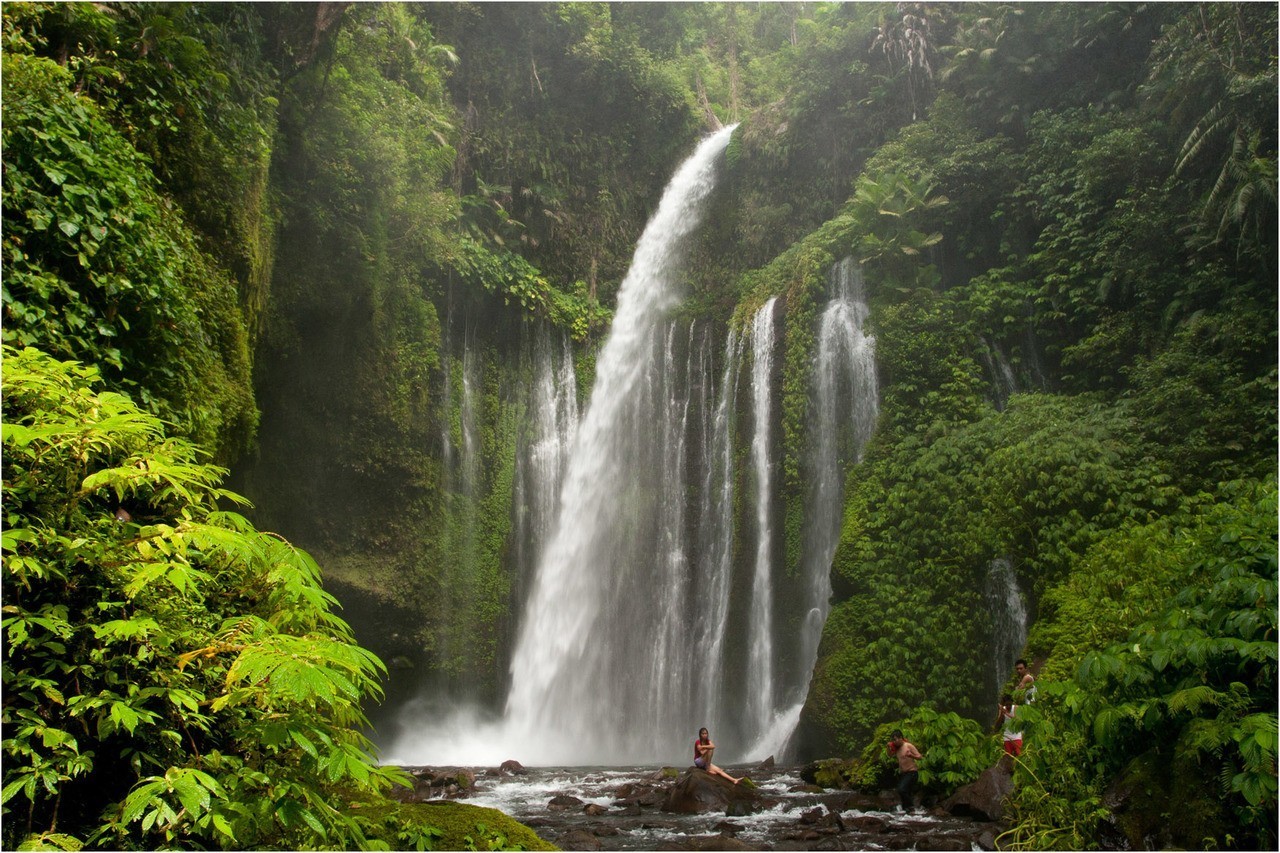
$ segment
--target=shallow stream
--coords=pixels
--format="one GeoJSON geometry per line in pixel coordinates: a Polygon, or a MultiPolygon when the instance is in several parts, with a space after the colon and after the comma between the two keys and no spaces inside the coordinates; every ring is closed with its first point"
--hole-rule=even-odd
{"type": "Polygon", "coordinates": [[[541,837],[566,850],[702,850],[751,849],[790,850],[986,850],[996,831],[994,825],[953,817],[932,808],[919,808],[905,815],[895,808],[892,791],[869,797],[842,791],[825,791],[806,785],[795,768],[725,767],[732,775],[749,775],[759,788],[761,811],[728,817],[724,810],[688,815],[661,811],[661,798],[676,780],[657,766],[633,767],[526,768],[518,775],[507,775],[491,769],[477,769],[474,789],[459,801],[500,810],[534,829],[541,837]]]}

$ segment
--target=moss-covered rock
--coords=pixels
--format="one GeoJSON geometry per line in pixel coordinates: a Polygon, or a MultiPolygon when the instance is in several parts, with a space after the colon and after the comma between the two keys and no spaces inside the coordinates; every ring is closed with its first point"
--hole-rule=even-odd
{"type": "Polygon", "coordinates": [[[853,787],[851,781],[859,776],[861,762],[851,759],[830,758],[813,762],[801,768],[800,775],[804,781],[825,789],[848,789],[853,787]]]}
{"type": "Polygon", "coordinates": [[[551,851],[560,849],[538,836],[533,830],[501,812],[493,809],[457,802],[397,803],[388,800],[380,803],[353,806],[353,811],[368,821],[366,832],[370,840],[381,840],[394,849],[412,849],[415,842],[424,835],[431,839],[431,850],[458,850],[473,849],[551,851]]]}

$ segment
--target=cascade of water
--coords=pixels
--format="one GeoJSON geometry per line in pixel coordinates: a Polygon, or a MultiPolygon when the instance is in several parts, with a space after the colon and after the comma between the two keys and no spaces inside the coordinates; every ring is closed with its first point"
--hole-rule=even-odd
{"type": "Polygon", "coordinates": [[[789,681],[779,686],[783,705],[749,753],[754,758],[785,753],[805,700],[823,629],[830,607],[830,574],[842,522],[844,478],[850,467],[860,461],[878,417],[878,392],[874,358],[875,340],[863,331],[869,312],[861,269],[854,259],[846,258],[832,266],[827,276],[831,297],[818,322],[808,421],[810,443],[804,464],[808,489],[805,499],[805,517],[801,545],[801,579],[804,584],[803,612],[798,639],[798,650],[789,681]]]}
{"type": "MultiPolygon", "coordinates": [[[[526,432],[520,449],[514,488],[514,561],[518,583],[525,584],[535,571],[537,558],[553,530],[559,504],[558,499],[570,448],[577,431],[579,415],[575,371],[571,347],[566,336],[560,334],[558,346],[553,345],[550,330],[544,325],[538,327],[534,337],[530,366],[533,378],[527,403],[526,432]]],[[[516,595],[517,604],[523,601],[524,595],[516,595]]]]}
{"type": "MultiPolygon", "coordinates": [[[[478,353],[470,340],[465,317],[455,317],[451,301],[446,310],[442,368],[443,391],[441,396],[442,446],[441,490],[445,509],[441,547],[451,558],[445,567],[441,593],[433,599],[439,618],[445,621],[471,600],[479,560],[477,531],[478,511],[477,503],[481,466],[476,390],[481,379],[481,367],[478,353]],[[461,344],[456,343],[460,327],[461,344]]],[[[441,631],[436,640],[436,650],[441,660],[448,660],[462,654],[465,643],[457,632],[441,631]]],[[[453,683],[465,692],[468,685],[453,683]]]]}
{"type": "Polygon", "coordinates": [[[752,370],[754,429],[751,451],[756,487],[757,548],[752,586],[748,647],[749,653],[747,677],[746,718],[748,731],[759,732],[765,728],[774,710],[773,625],[773,547],[771,430],[772,410],[772,378],[774,337],[774,310],[778,300],[774,296],[756,313],[752,328],[753,365],[752,370]]]}
{"type": "MultiPolygon", "coordinates": [[[[681,259],[680,245],[699,223],[704,204],[713,187],[715,161],[732,134],[732,126],[707,139],[676,173],[639,241],[631,267],[621,285],[613,328],[598,358],[596,381],[565,476],[558,522],[539,565],[516,646],[506,712],[510,735],[520,740],[530,763],[615,762],[665,760],[687,733],[664,728],[664,720],[651,713],[654,697],[672,690],[635,678],[636,654],[649,654],[662,625],[660,578],[654,576],[655,495],[662,495],[662,466],[652,464],[667,451],[655,446],[654,425],[660,414],[644,410],[646,376],[652,376],[657,328],[677,298],[672,284],[681,259]]],[[[689,655],[680,649],[654,676],[664,680],[687,676],[689,655]]]]}
{"type": "Polygon", "coordinates": [[[808,608],[802,630],[798,669],[804,679],[799,692],[807,692],[808,678],[817,659],[818,645],[829,609],[831,592],[830,573],[842,522],[844,478],[849,467],[861,461],[862,452],[873,431],[878,415],[878,391],[875,367],[875,339],[863,331],[869,312],[861,268],[853,258],[847,257],[833,266],[828,276],[832,297],[820,318],[809,419],[811,442],[807,465],[809,488],[806,504],[806,524],[802,546],[802,575],[806,582],[808,608]]]}
{"type": "MultiPolygon", "coordinates": [[[[461,493],[470,499],[475,497],[479,478],[480,452],[480,441],[476,407],[476,393],[480,381],[476,348],[471,341],[465,339],[462,363],[462,398],[460,402],[460,411],[462,447],[459,467],[461,478],[461,493]]],[[[468,534],[474,533],[474,512],[468,522],[468,534]]]]}
{"type": "MultiPolygon", "coordinates": [[[[698,573],[699,583],[690,602],[690,619],[695,631],[693,671],[699,674],[693,685],[694,709],[708,709],[712,716],[709,723],[719,729],[728,721],[718,710],[723,708],[726,638],[729,621],[729,607],[733,562],[734,522],[734,457],[733,430],[742,337],[730,329],[725,348],[724,364],[718,395],[708,389],[707,400],[716,399],[714,411],[705,406],[704,443],[707,450],[701,490],[703,497],[699,522],[701,549],[698,573]]],[[[702,360],[704,375],[711,369],[710,353],[705,346],[702,360]]]]}
{"type": "Polygon", "coordinates": [[[990,689],[994,698],[1008,677],[1018,656],[1025,646],[1027,635],[1027,615],[1025,603],[1010,561],[1005,558],[996,558],[989,563],[987,575],[984,582],[984,593],[993,634],[990,689]]]}
{"type": "Polygon", "coordinates": [[[649,651],[648,680],[655,690],[651,710],[658,718],[658,728],[668,730],[688,713],[688,685],[678,672],[670,672],[672,666],[683,669],[681,655],[688,650],[688,624],[683,607],[692,592],[686,538],[686,462],[690,383],[681,374],[677,356],[679,324],[671,323],[666,331],[661,368],[653,375],[659,384],[655,403],[660,418],[659,431],[662,451],[656,461],[660,469],[659,503],[654,547],[655,579],[654,595],[658,600],[654,641],[649,651]]]}
{"type": "Polygon", "coordinates": [[[1004,411],[1010,396],[1018,391],[1017,383],[1011,364],[1003,351],[996,343],[983,341],[986,345],[982,352],[982,357],[987,367],[991,382],[993,401],[998,411],[1004,411]]]}

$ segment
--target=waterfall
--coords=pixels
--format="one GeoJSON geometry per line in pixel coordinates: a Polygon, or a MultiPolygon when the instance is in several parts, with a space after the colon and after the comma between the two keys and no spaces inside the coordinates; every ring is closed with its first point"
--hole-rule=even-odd
{"type": "Polygon", "coordinates": [[[984,592],[992,633],[991,693],[997,699],[1001,687],[1009,677],[1015,662],[1025,646],[1027,635],[1027,615],[1025,602],[1010,561],[1005,558],[996,558],[989,563],[987,575],[984,582],[984,592]]]}
{"type": "Polygon", "coordinates": [[[774,296],[755,315],[751,332],[753,353],[752,375],[754,430],[751,448],[751,457],[756,487],[756,520],[757,546],[752,583],[748,649],[747,691],[745,713],[748,731],[760,732],[766,727],[774,709],[773,632],[773,502],[771,425],[772,415],[772,385],[774,334],[774,310],[778,300],[774,296]]]}
{"type": "Polygon", "coordinates": [[[565,477],[558,522],[539,564],[516,645],[506,718],[529,763],[576,763],[669,760],[688,732],[670,728],[669,714],[655,706],[655,698],[686,692],[699,673],[690,672],[691,649],[670,649],[662,659],[652,651],[664,631],[662,607],[670,601],[671,566],[654,559],[655,496],[663,493],[662,478],[670,473],[655,463],[669,455],[669,448],[655,447],[653,423],[665,423],[674,413],[643,410],[656,361],[654,351],[663,319],[679,298],[674,286],[684,240],[699,224],[704,203],[713,188],[715,163],[733,131],[731,126],[704,141],[673,177],[639,241],[632,264],[620,288],[614,325],[597,361],[597,376],[565,477]],[[648,684],[635,674],[644,655],[654,655],[648,684]]]}
{"type": "Polygon", "coordinates": [[[843,520],[843,486],[849,468],[861,461],[863,450],[875,427],[878,414],[878,391],[875,367],[875,339],[863,331],[869,314],[861,268],[852,257],[834,264],[828,274],[830,298],[818,321],[808,417],[809,447],[804,464],[807,488],[801,546],[800,579],[804,587],[797,653],[791,679],[782,687],[783,706],[750,754],[758,758],[785,752],[807,696],[810,677],[817,659],[819,643],[830,608],[831,587],[830,574],[843,520]]]}
{"type": "Polygon", "coordinates": [[[560,333],[556,346],[546,325],[540,325],[536,330],[529,359],[532,380],[528,393],[524,431],[519,449],[514,488],[513,541],[515,552],[513,560],[517,584],[514,606],[519,609],[536,568],[537,558],[554,530],[561,486],[571,446],[577,431],[579,417],[576,376],[571,348],[567,337],[560,333]]]}
{"type": "Polygon", "coordinates": [[[1010,397],[1019,390],[1011,364],[1003,351],[997,344],[984,340],[985,346],[981,354],[987,367],[991,382],[993,402],[998,411],[1004,411],[1010,397]]]}
{"type": "MultiPolygon", "coordinates": [[[[731,329],[725,346],[724,365],[714,410],[704,406],[705,421],[702,429],[706,453],[701,492],[703,497],[699,522],[701,549],[698,574],[699,588],[693,600],[692,622],[695,627],[693,671],[703,674],[694,682],[694,709],[711,709],[712,718],[705,723],[719,728],[731,721],[717,710],[724,708],[724,660],[729,621],[729,606],[733,564],[734,526],[734,463],[733,426],[737,402],[736,393],[742,338],[731,329]]],[[[710,354],[704,345],[702,360],[704,372],[710,369],[710,354]]],[[[713,397],[709,391],[706,396],[708,403],[713,397]]]]}
{"type": "Polygon", "coordinates": [[[798,670],[806,680],[802,688],[807,692],[807,680],[817,659],[818,645],[828,612],[831,593],[830,574],[843,518],[843,487],[848,468],[861,461],[863,450],[874,429],[878,414],[878,389],[875,368],[875,339],[863,331],[869,313],[861,267],[849,256],[832,267],[829,278],[832,296],[819,321],[809,420],[811,443],[807,468],[809,489],[806,499],[806,523],[803,541],[802,574],[806,584],[808,610],[802,630],[798,670]]]}
{"type": "MultiPolygon", "coordinates": [[[[445,623],[471,600],[479,565],[477,501],[481,478],[480,427],[476,393],[483,375],[479,352],[470,339],[466,316],[455,316],[451,302],[446,313],[442,358],[441,431],[442,450],[441,487],[443,507],[441,546],[452,558],[443,571],[439,591],[433,600],[440,618],[445,623]],[[460,329],[461,345],[454,343],[457,325],[460,329]]],[[[463,658],[467,644],[463,632],[441,631],[436,638],[437,651],[441,660],[457,661],[463,658]]],[[[465,693],[470,688],[465,673],[455,666],[443,672],[446,681],[465,693]]]]}

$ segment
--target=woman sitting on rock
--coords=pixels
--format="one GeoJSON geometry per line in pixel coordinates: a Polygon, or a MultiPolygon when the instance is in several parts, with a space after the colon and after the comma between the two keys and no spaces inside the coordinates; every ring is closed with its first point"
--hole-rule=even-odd
{"type": "Polygon", "coordinates": [[[718,775],[729,780],[734,784],[738,784],[741,780],[733,777],[711,762],[716,745],[710,740],[708,729],[704,727],[700,729],[698,737],[694,744],[694,765],[712,775],[718,775]]]}

